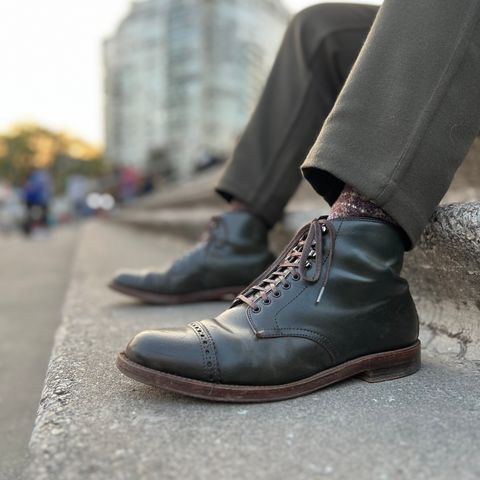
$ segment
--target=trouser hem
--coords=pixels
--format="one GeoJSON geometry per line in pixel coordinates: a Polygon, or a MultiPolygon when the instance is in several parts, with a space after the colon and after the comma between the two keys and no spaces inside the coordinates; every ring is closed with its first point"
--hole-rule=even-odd
{"type": "MultiPolygon", "coordinates": [[[[397,185],[377,175],[365,175],[365,172],[358,172],[351,168],[346,169],[334,161],[329,161],[324,158],[314,166],[306,165],[302,166],[302,172],[305,178],[319,194],[326,198],[329,194],[328,187],[330,183],[327,179],[333,176],[352,187],[380,207],[396,221],[405,234],[404,243],[407,250],[411,250],[418,241],[422,232],[429,220],[418,207],[412,204],[407,194],[397,185]],[[386,201],[382,201],[379,194],[387,183],[392,192],[386,201]]],[[[355,165],[353,161],[346,161],[345,165],[355,165]]]]}
{"type": "Polygon", "coordinates": [[[222,178],[215,187],[215,192],[228,202],[232,201],[233,198],[248,205],[248,208],[253,214],[262,219],[267,226],[267,227],[271,228],[283,217],[283,211],[265,206],[254,200],[254,195],[247,191],[245,187],[239,184],[235,185],[222,178]]]}

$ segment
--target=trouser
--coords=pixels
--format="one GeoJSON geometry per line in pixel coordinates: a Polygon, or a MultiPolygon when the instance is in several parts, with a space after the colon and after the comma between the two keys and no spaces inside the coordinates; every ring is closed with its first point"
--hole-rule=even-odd
{"type": "Polygon", "coordinates": [[[217,187],[217,191],[228,199],[235,198],[246,203],[269,224],[275,224],[301,180],[300,165],[304,176],[330,204],[335,201],[345,184],[349,184],[380,206],[397,221],[406,233],[411,245],[415,243],[447,189],[480,128],[480,0],[386,0],[382,7],[347,4],[321,4],[301,12],[291,22],[259,103],[217,187]]]}

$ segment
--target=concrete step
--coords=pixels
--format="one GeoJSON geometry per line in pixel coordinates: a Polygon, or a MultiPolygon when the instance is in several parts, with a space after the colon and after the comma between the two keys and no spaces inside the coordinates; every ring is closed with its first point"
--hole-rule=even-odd
{"type": "Polygon", "coordinates": [[[104,286],[118,266],[137,268],[154,264],[162,267],[191,244],[179,236],[157,235],[112,224],[94,222],[84,225],[65,305],[62,324],[57,334],[35,428],[30,442],[31,462],[25,477],[32,480],[121,479],[207,479],[216,478],[304,479],[319,478],[371,480],[391,478],[442,479],[475,479],[480,477],[480,375],[479,366],[456,355],[456,340],[426,327],[422,329],[422,336],[428,346],[424,351],[424,367],[416,375],[393,382],[370,384],[354,379],[299,399],[266,405],[220,405],[181,397],[138,384],[120,375],[114,367],[115,357],[134,333],[145,328],[182,325],[195,319],[210,317],[223,309],[226,304],[212,303],[174,307],[149,307],[137,304],[108,291],[104,286]]]}
{"type": "Polygon", "coordinates": [[[0,234],[0,385],[0,480],[19,480],[28,450],[28,444],[34,424],[38,405],[53,344],[55,332],[61,320],[61,311],[69,281],[78,232],[76,225],[56,227],[47,235],[27,238],[20,233],[0,234]]]}

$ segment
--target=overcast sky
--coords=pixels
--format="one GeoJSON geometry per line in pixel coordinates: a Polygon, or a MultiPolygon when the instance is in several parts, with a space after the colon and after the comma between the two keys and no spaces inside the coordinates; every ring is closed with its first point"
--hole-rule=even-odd
{"type": "MultiPolygon", "coordinates": [[[[128,10],[130,0],[1,0],[0,5],[0,130],[4,130],[14,122],[23,121],[35,121],[56,129],[66,129],[95,143],[101,143],[103,134],[102,117],[101,53],[100,48],[102,38],[112,32],[119,20],[128,10]]],[[[314,0],[284,0],[293,11],[318,2],[314,0]]],[[[371,0],[358,3],[380,3],[380,0],[371,0]]]]}

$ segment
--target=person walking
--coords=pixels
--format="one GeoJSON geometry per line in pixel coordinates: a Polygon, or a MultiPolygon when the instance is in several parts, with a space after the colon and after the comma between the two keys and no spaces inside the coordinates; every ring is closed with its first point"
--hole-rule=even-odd
{"type": "Polygon", "coordinates": [[[414,247],[480,128],[480,3],[474,0],[386,0],[381,7],[350,4],[323,4],[306,9],[292,20],[258,105],[216,190],[229,202],[229,209],[212,223],[209,238],[163,272],[121,272],[110,283],[114,289],[150,302],[169,304],[219,298],[227,293],[238,294],[231,307],[215,318],[193,322],[183,328],[151,330],[137,334],[117,359],[119,370],[137,380],[191,396],[222,401],[274,401],[299,396],[355,375],[372,382],[397,378],[414,373],[420,366],[417,312],[406,281],[401,275],[404,252],[414,247]],[[275,224],[301,179],[301,173],[331,206],[330,216],[315,219],[300,230],[275,261],[267,246],[268,229],[275,224]]]}
{"type": "Polygon", "coordinates": [[[24,231],[26,235],[30,235],[38,228],[46,229],[49,225],[49,209],[52,193],[52,187],[50,175],[47,170],[39,168],[33,168],[27,177],[22,191],[24,203],[26,209],[24,227],[24,231]]]}

